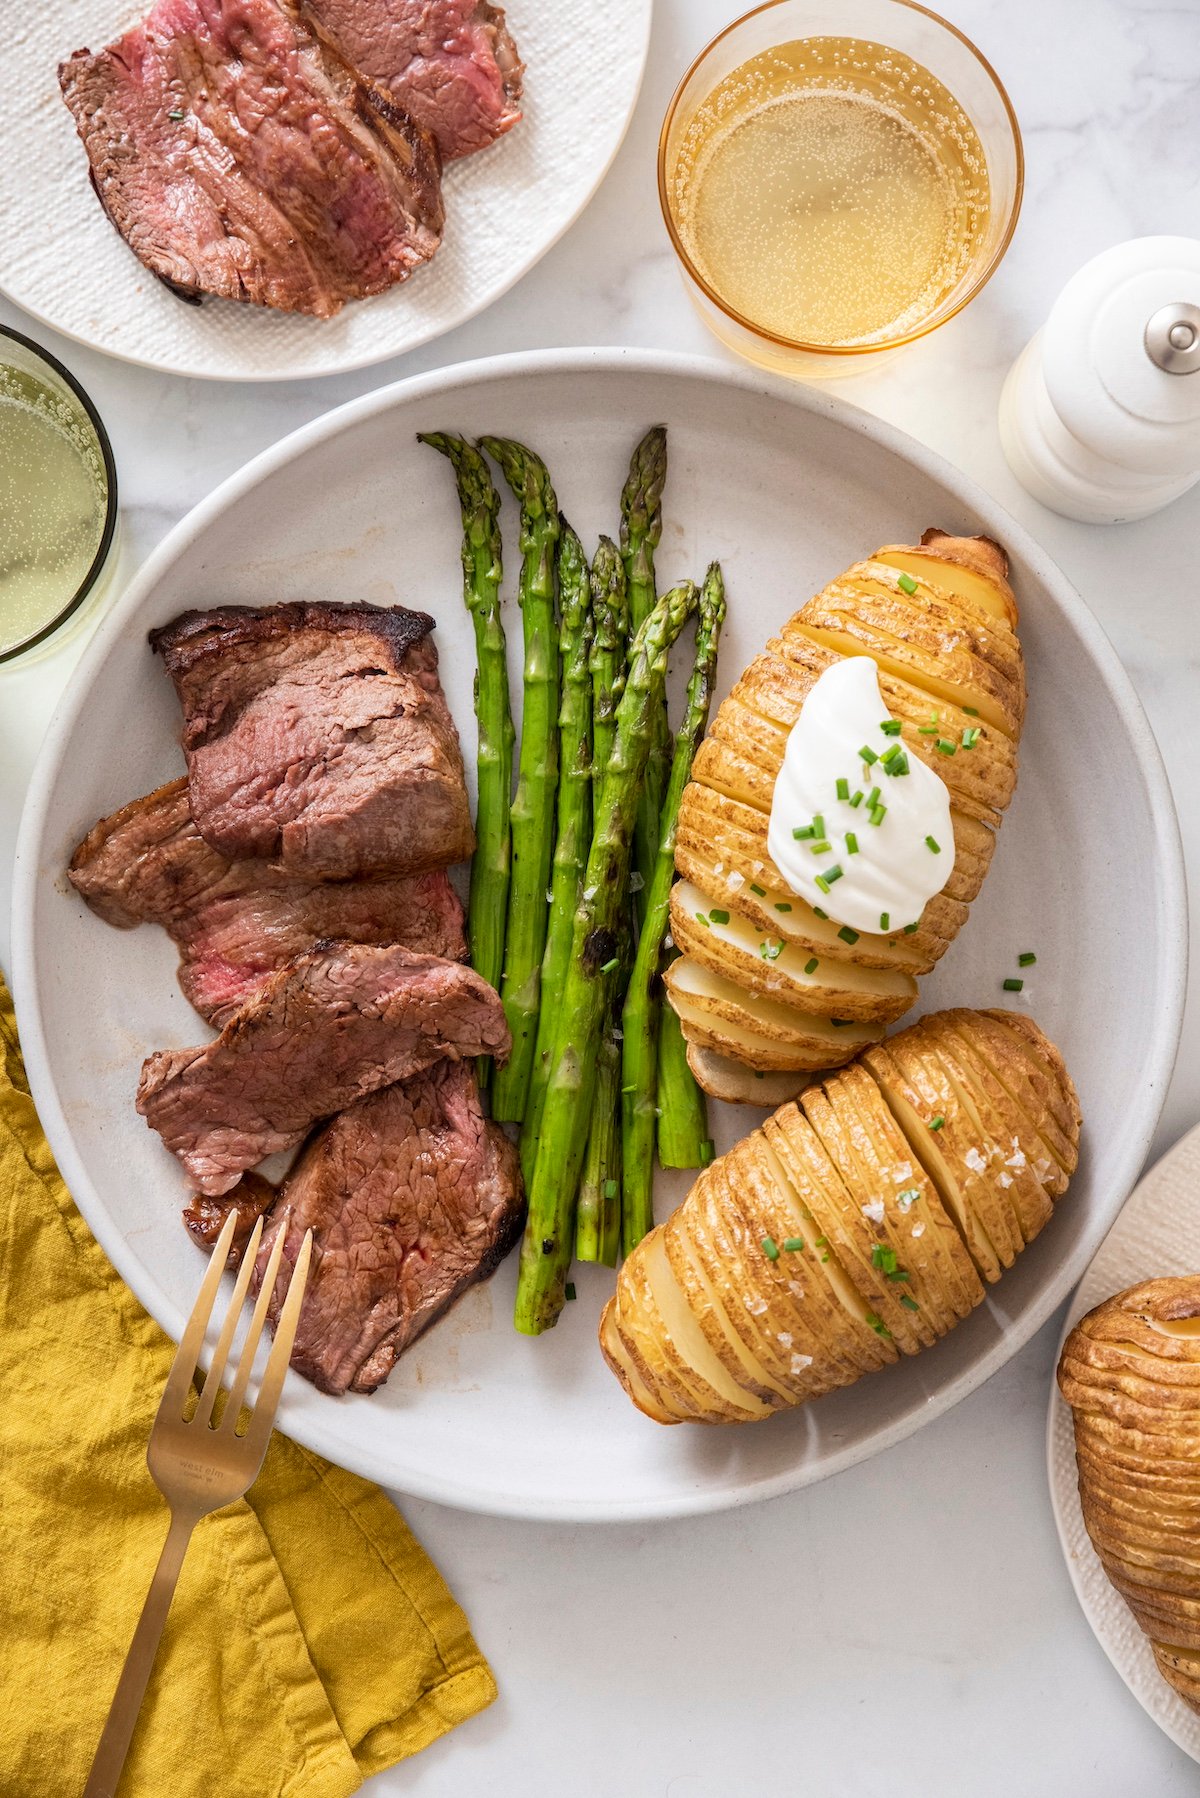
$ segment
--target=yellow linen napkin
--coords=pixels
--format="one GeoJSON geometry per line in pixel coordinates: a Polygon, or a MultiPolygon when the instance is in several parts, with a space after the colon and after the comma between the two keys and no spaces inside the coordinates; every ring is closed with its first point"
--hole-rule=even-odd
{"type": "MultiPolygon", "coordinates": [[[[491,1702],[495,1684],[458,1605],[392,1505],[379,1490],[275,1434],[262,1474],[246,1498],[202,1521],[192,1540],[120,1792],[129,1798],[344,1798],[369,1775],[420,1749],[491,1702]]],[[[0,1791],[4,1798],[55,1798],[80,1792],[167,1527],[168,1512],[146,1469],[145,1445],[175,1347],[135,1300],[90,1234],[57,1173],[28,1094],[9,994],[0,979],[0,1717],[0,1791]]]]}

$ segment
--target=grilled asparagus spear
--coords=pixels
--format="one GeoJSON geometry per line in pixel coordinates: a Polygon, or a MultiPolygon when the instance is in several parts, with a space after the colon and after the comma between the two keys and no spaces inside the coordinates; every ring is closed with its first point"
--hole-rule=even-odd
{"type": "Polygon", "coordinates": [[[537,1035],[541,966],[548,920],[546,893],[550,881],[558,771],[557,725],[559,677],[559,651],[555,612],[555,554],[559,536],[558,505],[547,470],[536,454],[514,440],[485,436],[481,445],[500,467],[521,508],[520,544],[522,553],[519,597],[523,615],[524,661],[522,726],[516,791],[511,808],[512,866],[501,995],[514,1042],[508,1063],[496,1071],[492,1085],[492,1115],[500,1121],[521,1122],[525,1115],[537,1035]]]}

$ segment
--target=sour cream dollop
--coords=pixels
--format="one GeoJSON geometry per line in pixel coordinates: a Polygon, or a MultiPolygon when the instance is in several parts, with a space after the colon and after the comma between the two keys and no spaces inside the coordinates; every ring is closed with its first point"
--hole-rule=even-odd
{"type": "Polygon", "coordinates": [[[867,656],[837,660],[817,679],[789,736],[783,763],[775,783],[768,835],[769,856],[793,892],[840,924],[865,932],[882,935],[918,921],[928,900],[942,890],[953,868],[954,848],[948,788],[936,773],[904,748],[880,694],[876,664],[867,656]],[[824,823],[824,834],[796,836],[796,830],[810,832],[814,823],[824,823]],[[867,764],[861,755],[864,747],[879,759],[867,764]],[[873,812],[868,800],[876,787],[880,793],[873,812]]]}

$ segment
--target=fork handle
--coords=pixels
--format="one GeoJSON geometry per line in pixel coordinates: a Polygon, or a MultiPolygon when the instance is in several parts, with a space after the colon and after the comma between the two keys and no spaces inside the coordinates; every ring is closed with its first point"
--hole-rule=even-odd
{"type": "Polygon", "coordinates": [[[172,1511],[170,1526],[122,1671],[82,1798],[115,1798],[163,1630],[191,1536],[200,1517],[197,1512],[172,1511]]]}

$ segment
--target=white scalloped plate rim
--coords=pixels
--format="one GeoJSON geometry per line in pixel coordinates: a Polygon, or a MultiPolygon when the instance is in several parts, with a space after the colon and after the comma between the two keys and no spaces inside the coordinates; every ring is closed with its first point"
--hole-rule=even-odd
{"type": "MultiPolygon", "coordinates": [[[[1047,1468],[1052,1510],[1068,1573],[1084,1616],[1113,1667],[1146,1713],[1181,1750],[1200,1763],[1200,1719],[1160,1676],[1150,1647],[1109,1579],[1088,1537],[1079,1500],[1070,1413],[1052,1376],[1047,1424],[1047,1468]]],[[[1171,1206],[1167,1189],[1180,1174],[1189,1174],[1200,1189],[1200,1125],[1196,1125],[1156,1162],[1137,1185],[1073,1294],[1055,1362],[1056,1367],[1068,1334],[1080,1317],[1105,1299],[1139,1281],[1196,1271],[1200,1264],[1200,1198],[1192,1198],[1184,1230],[1180,1230],[1180,1209],[1171,1206]],[[1171,1266],[1170,1247],[1134,1250],[1118,1271],[1113,1265],[1124,1257],[1145,1212],[1162,1207],[1155,1222],[1171,1217],[1182,1249],[1186,1247],[1185,1229],[1190,1224],[1197,1252],[1191,1257],[1180,1251],[1171,1266]]]]}
{"type": "MultiPolygon", "coordinates": [[[[1106,1135],[1092,1158],[1098,1203],[1071,1244],[1029,1269],[1036,1287],[1014,1316],[999,1305],[991,1315],[1000,1332],[964,1363],[969,1320],[927,1356],[906,1362],[923,1384],[862,1434],[845,1440],[835,1431],[815,1455],[798,1457],[760,1476],[681,1477],[666,1489],[551,1493],[508,1484],[487,1486],[463,1463],[437,1473],[411,1463],[403,1429],[390,1456],[374,1443],[333,1434],[336,1402],[308,1390],[284,1394],[279,1424],[300,1442],[355,1472],[419,1497],[483,1513],[569,1522],[629,1521],[704,1513],[773,1497],[842,1471],[898,1442],[966,1397],[1010,1358],[1067,1298],[1142,1168],[1174,1063],[1181,1028],[1187,969],[1186,897],[1178,823],[1158,748],[1128,676],[1092,613],[1030,534],[968,477],[893,426],[823,391],[754,369],[695,356],[633,349],[587,348],[507,354],[418,375],[353,400],[294,431],[225,481],[169,533],[116,601],[86,651],[50,723],[23,812],[15,866],[12,977],[31,1088],[57,1162],[106,1254],[161,1326],[178,1339],[187,1310],[120,1228],[96,1190],[65,1113],[43,1014],[43,970],[35,952],[40,864],[57,853],[44,840],[71,735],[85,715],[92,686],[109,657],[123,655],[123,637],[187,557],[195,558],[210,526],[264,482],[361,424],[437,400],[439,411],[459,393],[488,392],[512,382],[524,394],[539,375],[571,382],[573,429],[584,419],[590,385],[621,377],[651,395],[657,377],[719,397],[723,413],[765,405],[803,432],[805,419],[887,457],[893,467],[936,484],[947,501],[1005,543],[1087,656],[1138,772],[1146,802],[1138,825],[1149,833],[1139,864],[1155,869],[1151,1023],[1136,1094],[1119,1133],[1106,1135]]],[[[905,1367],[897,1367],[887,1388],[862,1381],[851,1393],[905,1390],[905,1367]]],[[[841,1395],[834,1395],[821,1415],[827,1429],[841,1395]]],[[[792,1414],[812,1433],[812,1406],[792,1414]]],[[[1068,940],[1079,941],[1079,924],[1072,913],[1068,940]]],[[[971,1003],[970,995],[956,992],[951,1003],[971,1003]]]]}
{"type": "Polygon", "coordinates": [[[314,320],[220,300],[192,307],[174,297],[141,266],[105,217],[87,178],[87,160],[54,78],[56,63],[84,42],[96,47],[112,41],[147,11],[151,0],[47,0],[13,21],[8,104],[0,141],[0,213],[7,225],[0,290],[26,313],[69,339],[129,363],[188,378],[252,382],[304,379],[349,372],[413,351],[477,316],[525,276],[577,220],[595,195],[626,135],[641,88],[649,46],[654,0],[612,0],[605,6],[509,0],[508,17],[527,65],[524,119],[487,151],[455,162],[446,171],[447,229],[439,254],[407,282],[369,299],[348,303],[333,320],[314,320]],[[64,282],[59,244],[75,248],[74,274],[64,282]]]}

